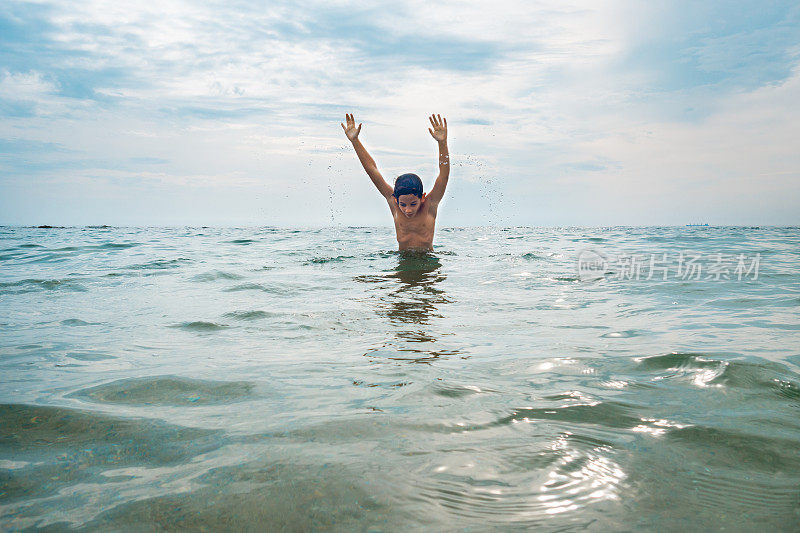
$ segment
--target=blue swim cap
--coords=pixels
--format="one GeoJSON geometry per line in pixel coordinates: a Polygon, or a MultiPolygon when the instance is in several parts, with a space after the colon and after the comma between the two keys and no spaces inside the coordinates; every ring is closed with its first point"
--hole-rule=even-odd
{"type": "Polygon", "coordinates": [[[410,194],[422,198],[423,192],[423,185],[421,179],[416,174],[408,173],[400,176],[395,180],[393,196],[398,199],[400,196],[410,194]]]}

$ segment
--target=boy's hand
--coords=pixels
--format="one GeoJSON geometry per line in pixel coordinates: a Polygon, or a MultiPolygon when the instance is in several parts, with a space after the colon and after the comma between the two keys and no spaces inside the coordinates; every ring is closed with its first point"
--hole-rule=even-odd
{"type": "Polygon", "coordinates": [[[360,132],[362,124],[360,122],[357,128],[356,128],[353,116],[352,114],[346,114],[346,120],[347,126],[343,122],[341,125],[347,137],[350,141],[354,141],[358,136],[360,132]]]}
{"type": "Polygon", "coordinates": [[[428,118],[430,122],[434,129],[429,128],[429,131],[432,136],[437,142],[441,142],[446,141],[447,135],[447,124],[446,119],[442,119],[441,115],[432,115],[428,118]]]}

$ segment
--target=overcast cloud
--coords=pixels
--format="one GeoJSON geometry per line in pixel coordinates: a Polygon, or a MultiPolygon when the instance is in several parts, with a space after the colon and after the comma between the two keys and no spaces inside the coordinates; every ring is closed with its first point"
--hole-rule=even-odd
{"type": "Polygon", "coordinates": [[[439,225],[646,225],[706,222],[713,224],[800,224],[800,9],[796,2],[453,2],[281,2],[161,0],[133,5],[98,1],[3,1],[0,11],[0,224],[236,225],[388,225],[388,209],[363,172],[339,125],[347,111],[364,123],[361,136],[388,180],[404,172],[418,172],[429,187],[436,175],[436,145],[427,132],[426,116],[434,111],[447,116],[454,168],[439,225]]]}

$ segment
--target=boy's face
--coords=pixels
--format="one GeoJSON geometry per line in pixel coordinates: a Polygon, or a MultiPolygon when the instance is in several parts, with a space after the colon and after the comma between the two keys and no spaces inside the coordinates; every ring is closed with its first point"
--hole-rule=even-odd
{"type": "Polygon", "coordinates": [[[411,217],[415,215],[419,209],[421,205],[421,198],[418,197],[412,194],[406,194],[398,197],[397,202],[400,209],[407,217],[411,217]]]}

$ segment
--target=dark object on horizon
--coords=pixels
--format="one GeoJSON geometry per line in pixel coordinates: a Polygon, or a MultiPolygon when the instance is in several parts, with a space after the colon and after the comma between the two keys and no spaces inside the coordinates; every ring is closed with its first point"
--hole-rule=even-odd
{"type": "Polygon", "coordinates": [[[40,225],[36,227],[40,229],[63,229],[66,227],[62,226],[56,226],[44,225],[40,225]]]}

